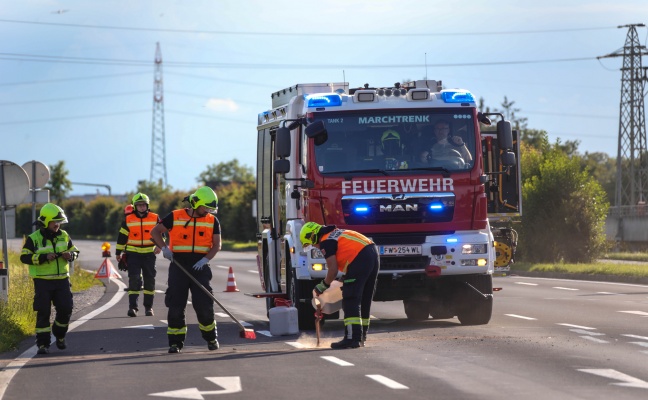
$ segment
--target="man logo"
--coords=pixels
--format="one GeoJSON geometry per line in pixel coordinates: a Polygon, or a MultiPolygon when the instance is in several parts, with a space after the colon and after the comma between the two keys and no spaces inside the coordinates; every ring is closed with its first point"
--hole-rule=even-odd
{"type": "Polygon", "coordinates": [[[381,213],[386,212],[407,212],[411,211],[415,212],[418,211],[418,204],[399,204],[397,205],[380,205],[380,209],[379,210],[381,213]]]}
{"type": "Polygon", "coordinates": [[[401,194],[403,193],[399,194],[393,194],[392,196],[392,200],[404,200],[405,198],[405,194],[401,194]]]}

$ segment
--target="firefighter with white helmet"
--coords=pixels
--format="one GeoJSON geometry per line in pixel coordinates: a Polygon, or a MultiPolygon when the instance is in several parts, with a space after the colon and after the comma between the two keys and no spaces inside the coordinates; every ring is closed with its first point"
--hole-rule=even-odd
{"type": "Polygon", "coordinates": [[[327,268],[327,275],[314,289],[317,296],[324,292],[336,278],[338,271],[343,273],[342,300],[342,308],[344,315],[345,334],[343,340],[331,344],[331,348],[340,349],[364,347],[369,326],[371,304],[373,299],[380,262],[377,249],[372,240],[355,231],[344,229],[338,229],[335,225],[323,226],[314,222],[308,222],[300,229],[300,240],[303,247],[313,246],[319,249],[326,260],[327,268]]]}
{"type": "Polygon", "coordinates": [[[38,219],[35,223],[39,228],[27,237],[23,246],[20,258],[21,262],[28,265],[29,273],[34,283],[34,298],[33,309],[37,312],[36,319],[36,336],[37,354],[48,354],[51,341],[51,335],[54,334],[56,347],[62,350],[68,347],[65,338],[73,309],[73,300],[69,277],[69,266],[78,256],[79,251],[74,245],[67,232],[59,228],[61,224],[69,222],[62,208],[52,203],[47,203],[40,210],[38,219]],[[51,305],[54,305],[56,313],[54,321],[50,326],[51,305]]]}
{"type": "Polygon", "coordinates": [[[213,291],[210,285],[212,273],[208,262],[221,250],[221,237],[220,224],[215,215],[218,208],[218,199],[216,193],[209,187],[203,186],[185,199],[191,207],[175,210],[163,218],[161,223],[156,226],[151,233],[155,244],[161,246],[164,257],[171,261],[168,277],[168,287],[165,297],[165,303],[168,308],[168,326],[167,333],[169,345],[169,353],[180,353],[183,347],[187,331],[185,311],[189,292],[192,296],[192,304],[197,316],[202,337],[207,343],[208,350],[215,350],[219,348],[213,303],[212,299],[181,270],[182,266],[187,266],[187,271],[203,286],[209,291],[213,291]],[[168,247],[164,245],[163,234],[168,234],[170,243],[168,247]]]}
{"type": "Polygon", "coordinates": [[[137,316],[139,310],[138,301],[143,279],[143,287],[145,316],[154,316],[153,306],[155,291],[156,263],[156,255],[160,253],[160,248],[156,247],[151,238],[151,229],[160,222],[159,216],[149,210],[150,200],[145,193],[136,193],[132,199],[132,212],[126,215],[118,234],[116,250],[116,256],[120,270],[128,271],[129,284],[128,289],[129,307],[127,315],[131,317],[137,316]]]}

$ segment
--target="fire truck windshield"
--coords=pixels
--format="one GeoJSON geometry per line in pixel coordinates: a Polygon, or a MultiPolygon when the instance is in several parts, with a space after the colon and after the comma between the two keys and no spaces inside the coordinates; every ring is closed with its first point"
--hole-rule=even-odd
{"type": "Polygon", "coordinates": [[[317,113],[313,115],[314,121],[321,120],[327,129],[328,135],[326,142],[315,147],[316,164],[319,172],[325,174],[371,171],[418,171],[437,170],[453,172],[472,169],[476,145],[475,122],[471,110],[458,110],[406,109],[390,109],[388,110],[364,110],[358,111],[317,113]]]}

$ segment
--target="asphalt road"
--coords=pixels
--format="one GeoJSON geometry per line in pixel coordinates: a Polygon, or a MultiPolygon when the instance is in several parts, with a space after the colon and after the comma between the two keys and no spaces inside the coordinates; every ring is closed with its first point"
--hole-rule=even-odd
{"type": "MultiPolygon", "coordinates": [[[[493,318],[487,326],[461,326],[457,319],[411,323],[405,319],[401,302],[373,303],[371,328],[366,348],[334,351],[327,346],[342,335],[342,321],[327,321],[323,328],[322,347],[316,348],[314,332],[302,332],[298,335],[271,337],[263,301],[242,293],[261,291],[254,253],[220,252],[212,264],[215,295],[234,315],[255,329],[257,340],[240,339],[237,326],[217,308],[220,350],[209,352],[199,334],[193,309],[188,309],[189,334],[183,354],[167,354],[166,313],[161,292],[156,296],[155,317],[126,317],[127,299],[120,283],[111,283],[101,301],[73,316],[74,325],[68,336],[69,348],[61,352],[53,347],[48,356],[33,356],[33,338],[25,342],[19,351],[0,355],[0,399],[51,398],[139,399],[151,397],[205,399],[221,397],[260,399],[328,399],[341,396],[362,399],[499,399],[503,397],[531,399],[645,399],[648,393],[648,286],[521,277],[494,278],[495,286],[503,289],[496,292],[493,318]],[[225,293],[228,267],[232,266],[239,292],[225,293]]],[[[86,269],[96,270],[102,262],[100,242],[77,242],[82,251],[80,261],[86,269]]],[[[166,288],[167,262],[159,257],[157,289],[162,292],[166,288]]]]}

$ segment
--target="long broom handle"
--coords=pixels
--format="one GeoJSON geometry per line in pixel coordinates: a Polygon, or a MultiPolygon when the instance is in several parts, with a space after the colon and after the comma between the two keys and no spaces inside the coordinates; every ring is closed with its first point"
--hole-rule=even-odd
{"type": "Polygon", "coordinates": [[[208,290],[193,276],[191,274],[188,270],[174,259],[172,262],[176,264],[179,268],[181,270],[195,283],[224,311],[242,330],[245,330],[246,328],[218,301],[212,293],[208,290]]]}

